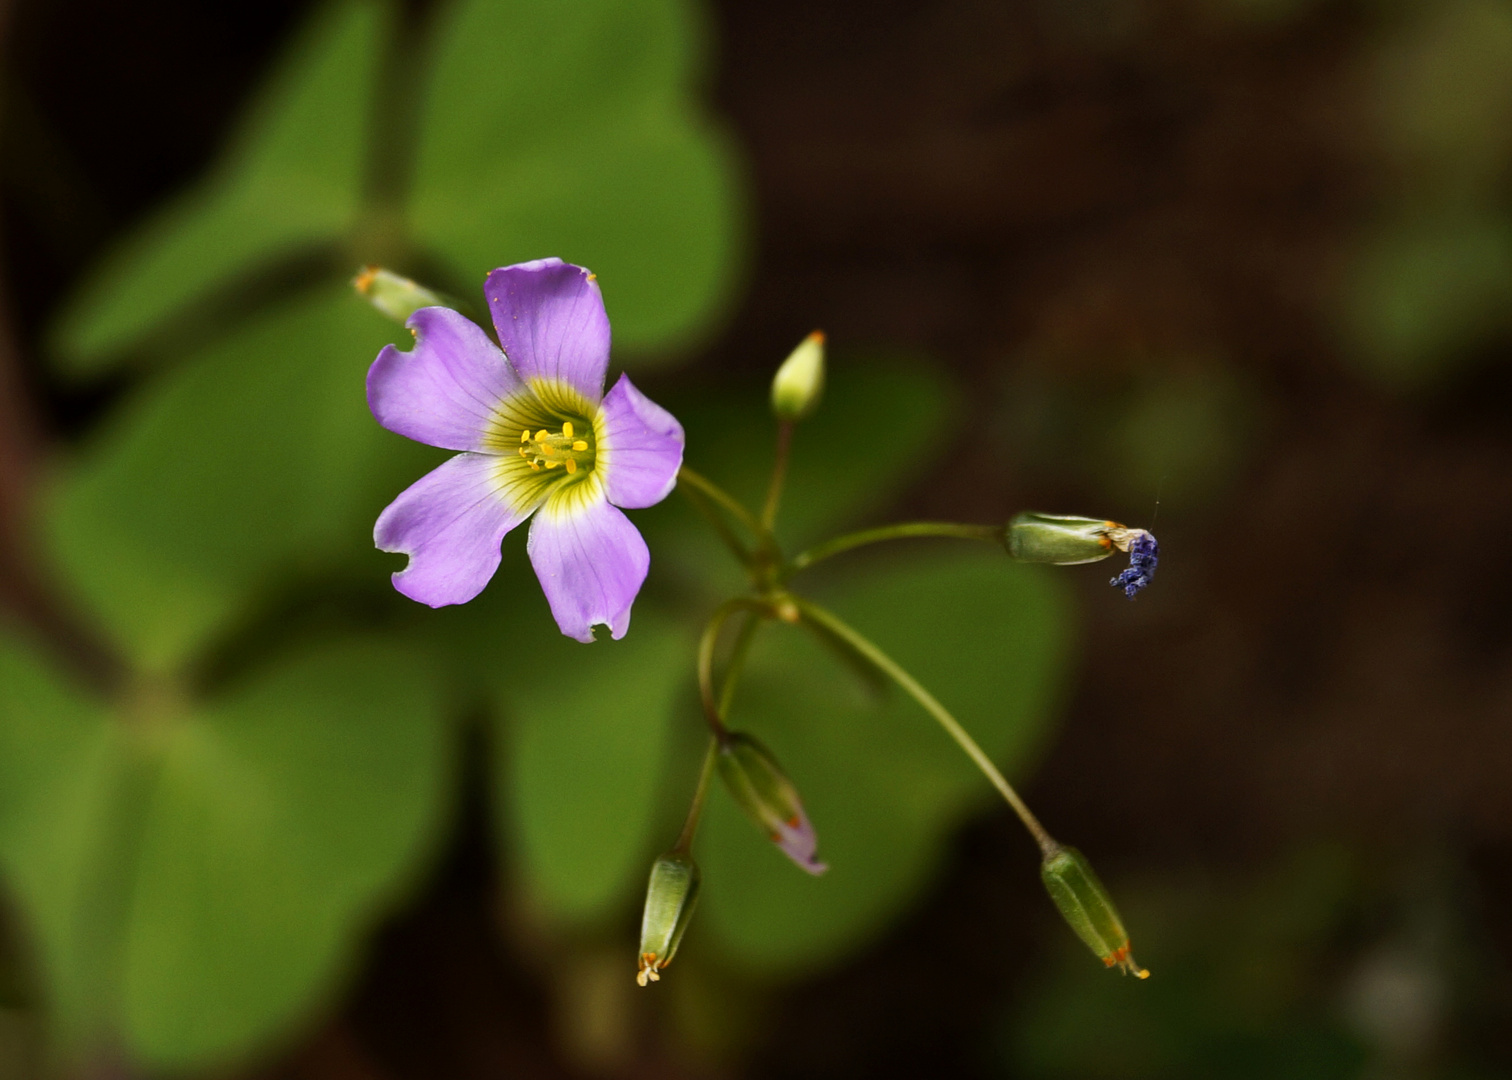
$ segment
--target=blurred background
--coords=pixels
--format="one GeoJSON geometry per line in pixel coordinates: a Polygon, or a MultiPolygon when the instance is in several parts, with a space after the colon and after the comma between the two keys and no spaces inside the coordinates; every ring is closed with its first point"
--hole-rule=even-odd
{"type": "Polygon", "coordinates": [[[707,0],[295,0],[219,2],[0,1],[0,1080],[58,1074],[385,1080],[431,1077],[1491,1077],[1512,1075],[1512,581],[1501,547],[1512,530],[1512,8],[1510,0],[707,0]],[[479,601],[434,613],[393,594],[370,524],[387,500],[446,455],[384,433],[366,415],[361,376],[380,346],[405,334],[350,294],[353,270],[380,261],[474,304],[486,269],[552,254],[599,272],[622,366],[687,425],[689,463],[745,496],[759,493],[772,450],[764,387],[777,362],[813,327],[830,335],[833,379],[823,408],[800,432],[781,536],[793,549],[834,529],[911,517],[996,522],[1023,508],[1111,517],[1156,532],[1164,556],[1155,585],[1132,604],[1106,586],[1111,564],[1042,573],[931,542],[858,557],[812,587],[920,675],[1008,769],[1052,832],[1091,855],[1120,903],[1148,982],[1107,974],[1062,925],[1037,882],[1033,844],[923,715],[788,630],[762,636],[733,718],[769,742],[803,789],[832,873],[810,881],[783,862],[716,792],[699,846],[706,896],[676,966],[647,991],[632,982],[640,897],[648,861],[675,836],[700,753],[691,646],[700,621],[740,580],[678,499],[638,515],[654,564],[626,641],[581,647],[557,638],[515,535],[479,601]]]}

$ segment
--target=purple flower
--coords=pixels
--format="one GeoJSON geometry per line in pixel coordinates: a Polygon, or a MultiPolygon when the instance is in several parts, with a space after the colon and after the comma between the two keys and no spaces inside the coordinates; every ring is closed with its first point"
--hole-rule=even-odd
{"type": "Polygon", "coordinates": [[[623,374],[607,395],[603,391],[610,349],[610,329],[595,274],[553,258],[497,269],[486,278],[485,293],[503,352],[480,327],[448,307],[421,307],[406,321],[417,342],[409,353],[387,345],[367,374],[368,406],[383,427],[420,442],[461,452],[405,490],[378,517],[373,536],[379,550],[409,554],[409,564],[392,578],[400,593],[433,607],[466,602],[481,592],[499,565],[502,537],[533,514],[527,551],[563,635],[591,642],[593,624],[606,624],[616,640],[628,629],[631,607],[649,569],[649,549],[620,508],[644,508],[663,500],[675,484],[683,453],[684,433],[677,419],[642,395],[623,374]]]}
{"type": "Polygon", "coordinates": [[[1158,545],[1153,535],[1144,530],[1129,530],[1130,535],[1126,547],[1130,555],[1130,566],[1110,581],[1110,585],[1123,589],[1130,600],[1134,599],[1136,595],[1150,584],[1158,564],[1158,545]]]}

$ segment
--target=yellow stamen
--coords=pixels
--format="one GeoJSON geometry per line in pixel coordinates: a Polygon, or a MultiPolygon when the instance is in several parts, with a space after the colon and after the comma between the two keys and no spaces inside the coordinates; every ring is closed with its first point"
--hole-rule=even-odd
{"type": "Polygon", "coordinates": [[[562,426],[562,433],[565,438],[572,439],[573,435],[573,424],[569,421],[565,421],[562,426]]]}
{"type": "Polygon", "coordinates": [[[539,443],[545,443],[550,434],[544,429],[540,429],[535,436],[535,441],[539,443]]]}
{"type": "Polygon", "coordinates": [[[523,443],[530,441],[530,432],[528,428],[523,430],[522,429],[520,442],[523,443]]]}
{"type": "Polygon", "coordinates": [[[587,450],[588,446],[587,442],[583,440],[577,440],[572,445],[572,449],[576,451],[583,451],[587,450]]]}
{"type": "Polygon", "coordinates": [[[565,466],[568,474],[574,474],[578,468],[576,460],[572,459],[568,459],[565,466]]]}
{"type": "Polygon", "coordinates": [[[548,469],[558,467],[564,464],[560,461],[553,460],[546,462],[546,466],[548,469]]]}

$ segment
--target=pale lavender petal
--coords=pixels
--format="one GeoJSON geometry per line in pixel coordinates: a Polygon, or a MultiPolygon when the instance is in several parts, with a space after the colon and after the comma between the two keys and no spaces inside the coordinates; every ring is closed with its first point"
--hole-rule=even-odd
{"type": "Polygon", "coordinates": [[[569,491],[547,501],[532,523],[526,549],[562,634],[583,642],[592,642],[592,625],[607,624],[614,639],[623,637],[629,625],[631,606],[649,570],[649,551],[639,532],[623,513],[597,493],[569,491]]]}
{"type": "Polygon", "coordinates": [[[367,376],[367,400],[373,414],[385,428],[420,442],[453,450],[479,450],[500,400],[523,389],[523,382],[481,328],[450,308],[430,307],[416,310],[406,323],[416,334],[416,346],[407,353],[391,345],[381,349],[367,376]]]}
{"type": "Polygon", "coordinates": [[[817,858],[817,834],[801,808],[796,817],[791,821],[777,824],[772,839],[779,849],[804,871],[816,876],[826,873],[828,866],[817,858]]]}
{"type": "Polygon", "coordinates": [[[684,451],[684,433],[681,425],[671,414],[647,398],[623,374],[603,400],[596,429],[598,437],[596,462],[610,502],[625,508],[644,508],[660,502],[674,487],[684,451]]]}
{"type": "Polygon", "coordinates": [[[499,566],[501,538],[529,515],[535,505],[517,505],[500,482],[500,459],[489,455],[462,453],[450,459],[402,492],[380,515],[374,529],[374,541],[379,550],[406,553],[411,557],[407,568],[393,575],[394,586],[404,595],[433,607],[468,602],[482,590],[499,566]]]}
{"type": "Polygon", "coordinates": [[[601,401],[610,350],[610,327],[596,279],[586,269],[551,258],[496,269],[485,281],[485,293],[504,352],[522,378],[554,380],[567,384],[594,406],[601,401]]]}

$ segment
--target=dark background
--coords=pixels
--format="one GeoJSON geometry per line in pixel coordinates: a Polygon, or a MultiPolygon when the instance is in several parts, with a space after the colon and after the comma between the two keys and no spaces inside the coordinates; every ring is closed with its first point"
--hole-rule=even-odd
{"type": "MultiPolygon", "coordinates": [[[[1512,1067],[1512,722],[1512,579],[1504,550],[1512,530],[1512,375],[1505,333],[1484,333],[1431,378],[1392,385],[1355,363],[1329,315],[1349,246],[1403,182],[1371,137],[1357,70],[1393,15],[1376,4],[1314,3],[1272,16],[1172,2],[724,2],[710,6],[716,49],[712,102],[738,135],[749,169],[756,239],[748,292],[700,365],[758,371],[816,324],[837,341],[913,347],[941,362],[967,387],[955,444],[898,513],[989,520],[1014,507],[1098,508],[1133,524],[1155,523],[1164,548],[1161,579],[1137,604],[1110,603],[1098,570],[1078,577],[1086,633],[1060,736],[1026,792],[1048,823],[1098,855],[1105,877],[1188,883],[1236,925],[1216,933],[1213,963],[1242,942],[1258,882],[1301,850],[1349,866],[1350,898],[1329,931],[1310,938],[1294,1002],[1337,1004],[1381,942],[1417,941],[1445,974],[1419,1041],[1386,1051],[1355,1031],[1384,1075],[1505,1075],[1512,1067]],[[1108,481],[1106,457],[1139,454],[1119,432],[1148,389],[1172,385],[1216,393],[1214,441],[1163,487],[1160,467],[1108,481]]],[[[50,381],[41,361],[40,328],[81,271],[137,217],[195,177],[306,4],[14,0],[4,7],[0,221],[0,520],[7,524],[0,597],[38,621],[63,623],[30,572],[19,525],[45,448],[74,437],[120,386],[80,395],[50,381]]],[[[809,984],[757,993],[760,1022],[706,1054],[687,1054],[663,1017],[613,1070],[628,1075],[882,1076],[1055,1074],[1001,1049],[1053,952],[1016,823],[996,811],[957,837],[948,872],[912,917],[853,964],[809,984]]],[[[464,814],[442,872],[381,934],[347,1003],[264,1074],[325,1079],[571,1075],[552,1038],[551,1006],[538,959],[516,955],[498,932],[492,865],[476,807],[464,814]]]]}

